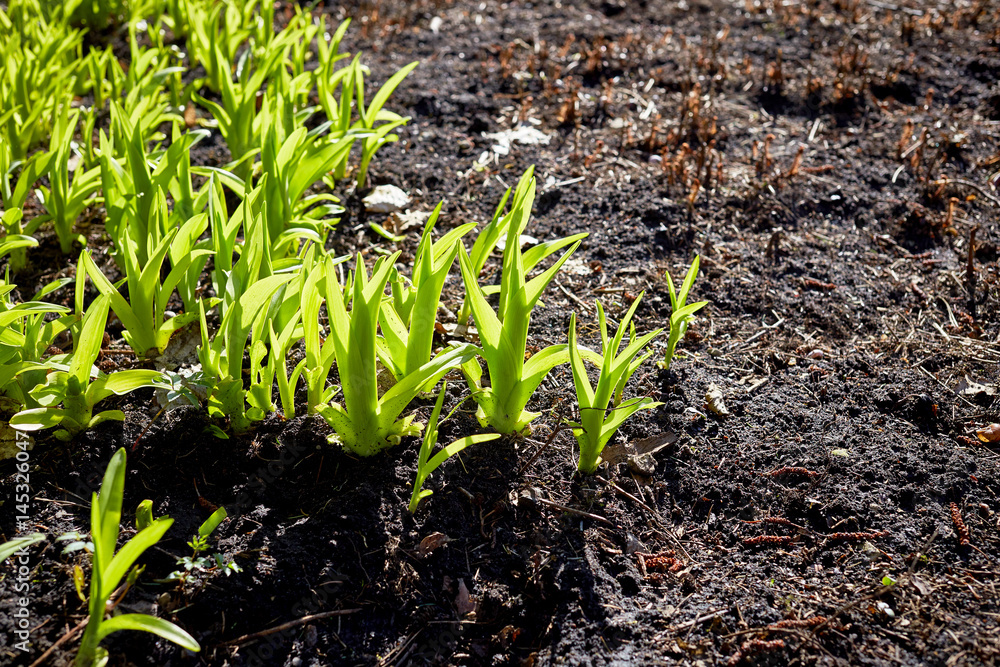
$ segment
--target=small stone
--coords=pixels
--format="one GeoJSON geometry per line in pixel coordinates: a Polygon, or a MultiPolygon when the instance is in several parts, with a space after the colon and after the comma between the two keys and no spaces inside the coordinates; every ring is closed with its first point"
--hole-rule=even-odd
{"type": "Polygon", "coordinates": [[[405,191],[393,185],[379,185],[370,194],[363,199],[364,204],[367,211],[373,213],[392,213],[403,210],[410,202],[410,198],[405,191]]]}
{"type": "Polygon", "coordinates": [[[491,150],[494,154],[502,156],[510,154],[512,144],[531,145],[548,145],[552,137],[530,126],[522,124],[516,128],[496,133],[483,133],[484,138],[494,141],[491,150]]]}

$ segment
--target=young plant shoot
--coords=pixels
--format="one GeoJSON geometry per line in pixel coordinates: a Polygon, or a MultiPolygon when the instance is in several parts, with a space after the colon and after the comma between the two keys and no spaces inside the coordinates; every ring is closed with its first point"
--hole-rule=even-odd
{"type": "MultiPolygon", "coordinates": [[[[41,360],[57,336],[76,323],[76,316],[68,308],[41,301],[44,297],[68,283],[72,279],[64,278],[48,284],[28,302],[13,304],[9,295],[17,287],[0,279],[0,409],[10,413],[29,408],[39,407],[30,396],[30,391],[46,380],[49,370],[41,360]],[[53,320],[50,315],[60,316],[53,320]]],[[[8,236],[0,245],[0,258],[14,246],[24,246],[17,237],[8,236]]]]}
{"type": "Polygon", "coordinates": [[[378,258],[369,279],[360,253],[357,258],[353,283],[352,310],[347,312],[343,289],[338,280],[336,271],[328,270],[325,277],[326,302],[330,325],[330,333],[343,395],[343,403],[330,403],[319,406],[318,411],[335,431],[330,442],[338,442],[351,452],[361,456],[371,456],[386,448],[399,443],[402,437],[420,434],[421,425],[413,422],[412,414],[400,419],[400,414],[428,383],[434,384],[446,373],[473,358],[476,349],[469,344],[446,350],[401,379],[380,397],[378,391],[376,356],[376,331],[384,290],[398,253],[391,256],[378,258]]]}
{"type": "Polygon", "coordinates": [[[602,341],[602,354],[600,358],[600,373],[595,390],[591,385],[577,341],[575,312],[571,317],[569,331],[569,353],[574,382],[579,404],[580,423],[570,423],[580,448],[578,470],[585,474],[593,474],[601,461],[601,454],[606,444],[625,420],[637,411],[663,405],[646,396],[622,401],[623,386],[637,369],[652,353],[648,353],[636,360],[636,357],[650,341],[663,331],[659,329],[637,338],[632,324],[628,346],[618,355],[623,336],[642,298],[641,293],[624,316],[613,339],[609,343],[607,323],[603,307],[598,300],[597,309],[602,341]],[[609,403],[612,411],[608,415],[609,403]]]}
{"type": "MultiPolygon", "coordinates": [[[[208,403],[209,415],[215,417],[227,417],[234,432],[238,434],[246,432],[250,427],[251,421],[263,419],[263,410],[247,410],[242,378],[242,362],[252,331],[262,332],[271,298],[280,287],[293,278],[291,274],[269,276],[252,283],[226,310],[219,329],[213,338],[209,340],[207,319],[203,303],[199,310],[202,342],[198,350],[198,357],[202,364],[204,376],[210,384],[208,403]]],[[[259,336],[254,340],[262,340],[263,336],[259,336]]]]}
{"type": "Polygon", "coordinates": [[[551,369],[569,360],[566,344],[548,346],[525,361],[528,329],[531,313],[544,290],[570,256],[579,246],[579,239],[547,270],[529,281],[525,278],[525,261],[517,240],[529,217],[535,193],[535,181],[533,177],[527,181],[523,198],[515,202],[507,227],[498,310],[494,312],[478,282],[478,273],[464,247],[460,248],[459,257],[468,300],[482,343],[479,353],[486,361],[489,373],[489,387],[483,386],[480,362],[474,359],[461,367],[478,406],[477,417],[482,425],[503,434],[522,433],[540,413],[527,412],[525,408],[530,397],[551,369]]]}
{"type": "Polygon", "coordinates": [[[696,280],[699,268],[700,256],[696,256],[690,266],[682,285],[679,294],[675,289],[670,273],[666,271],[666,275],[671,303],[670,330],[665,358],[658,363],[661,368],[668,369],[676,351],[676,346],[686,333],[689,322],[697,311],[707,305],[709,301],[702,301],[691,304],[686,303],[691,288],[696,280]]]}
{"type": "Polygon", "coordinates": [[[44,383],[31,390],[30,396],[40,407],[24,410],[14,415],[10,421],[11,427],[23,431],[34,431],[59,426],[56,437],[67,441],[84,430],[107,420],[124,420],[124,413],[119,410],[107,410],[94,415],[94,408],[97,403],[113,394],[122,395],[143,387],[155,387],[163,375],[159,371],[140,369],[119,371],[109,375],[95,371],[94,364],[100,352],[109,310],[109,298],[102,294],[91,304],[83,317],[73,352],[67,361],[63,355],[52,356],[45,364],[51,369],[44,383]]]}
{"type": "MultiPolygon", "coordinates": [[[[201,573],[209,572],[217,568],[228,576],[243,571],[235,561],[226,561],[222,554],[215,553],[211,557],[200,555],[210,550],[209,537],[216,528],[229,516],[224,507],[220,507],[200,526],[197,532],[186,544],[192,549],[192,555],[178,558],[177,562],[178,568],[167,577],[167,581],[177,581],[182,588],[187,585],[191,577],[201,573]]],[[[151,514],[147,514],[146,508],[141,508],[143,512],[142,516],[137,509],[137,526],[151,520],[151,514]]]]}
{"type": "Polygon", "coordinates": [[[437,312],[444,283],[458,253],[458,245],[462,236],[475,227],[475,223],[468,223],[451,230],[435,243],[431,241],[431,232],[442,208],[440,203],[429,217],[418,247],[413,269],[411,285],[405,285],[402,278],[393,272],[391,283],[393,299],[382,304],[379,319],[383,338],[379,339],[378,355],[395,379],[399,380],[417,370],[431,359],[437,312]]]}
{"type": "Polygon", "coordinates": [[[432,458],[431,454],[437,442],[439,418],[447,388],[446,381],[442,386],[430,419],[426,428],[418,459],[417,472],[414,480],[413,491],[407,511],[414,515],[422,498],[432,495],[433,491],[422,488],[428,476],[448,459],[473,444],[491,441],[499,438],[500,434],[478,434],[465,437],[454,441],[439,451],[432,458]]]}
{"type": "Polygon", "coordinates": [[[63,254],[70,254],[74,240],[85,244],[85,237],[73,233],[73,227],[86,206],[93,202],[91,198],[100,185],[100,170],[96,168],[85,171],[80,163],[71,171],[72,139],[79,120],[79,111],[69,112],[67,104],[57,115],[51,138],[50,152],[52,159],[49,165],[49,187],[42,186],[36,191],[39,199],[46,212],[40,219],[53,222],[63,254]]]}
{"type": "MultiPolygon", "coordinates": [[[[81,256],[86,272],[102,295],[107,296],[115,313],[125,327],[124,338],[140,358],[150,353],[163,353],[174,332],[198,318],[198,311],[190,311],[170,318],[166,317],[167,306],[174,289],[185,276],[192,262],[213,252],[207,249],[192,250],[173,265],[164,282],[160,282],[162,264],[176,238],[190,236],[185,228],[175,229],[163,236],[144,265],[131,236],[123,236],[123,246],[119,249],[128,288],[128,300],[124,298],[102,272],[85,249],[81,256]]],[[[166,216],[166,201],[162,190],[156,190],[153,217],[166,216]]],[[[193,218],[188,222],[197,223],[199,219],[193,218]]]]}
{"type": "Polygon", "coordinates": [[[140,568],[132,568],[136,560],[149,548],[160,540],[173,523],[172,519],[165,517],[153,520],[143,528],[116,553],[116,547],[119,534],[126,462],[125,449],[118,449],[108,466],[99,493],[93,493],[91,511],[91,535],[93,546],[93,563],[88,604],[89,619],[74,663],[75,667],[104,666],[108,660],[108,652],[98,644],[109,635],[120,630],[138,630],[152,633],[191,651],[200,651],[200,646],[192,636],[171,622],[151,615],[128,613],[105,618],[109,614],[108,604],[123,578],[127,577],[125,588],[113,602],[114,607],[137,578],[140,568]]]}
{"type": "MultiPolygon", "coordinates": [[[[511,195],[511,188],[507,189],[495,211],[491,222],[487,224],[477,237],[469,254],[474,275],[478,277],[482,272],[489,257],[503,238],[506,246],[506,238],[520,238],[526,227],[529,216],[519,217],[519,225],[516,236],[509,236],[511,220],[524,205],[525,199],[530,193],[533,198],[535,190],[534,167],[529,167],[522,176],[513,194],[513,203],[511,209],[506,215],[501,215],[511,195]]],[[[530,273],[539,262],[565,247],[586,237],[588,233],[581,233],[535,245],[522,254],[524,274],[530,273]]],[[[459,326],[467,324],[471,312],[469,299],[466,295],[457,318],[459,326]]],[[[483,287],[484,294],[489,295],[499,292],[499,286],[490,285],[483,287]]],[[[531,203],[527,209],[530,214],[531,203]]]]}

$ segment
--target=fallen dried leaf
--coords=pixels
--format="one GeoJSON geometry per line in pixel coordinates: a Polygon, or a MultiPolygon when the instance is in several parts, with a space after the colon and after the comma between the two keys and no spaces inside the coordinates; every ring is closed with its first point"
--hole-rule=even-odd
{"type": "Polygon", "coordinates": [[[436,549],[448,543],[450,539],[448,536],[440,532],[434,532],[422,539],[418,547],[418,553],[421,558],[425,558],[436,549]]]}
{"type": "Polygon", "coordinates": [[[981,396],[992,397],[996,396],[998,392],[998,387],[994,385],[984,385],[971,380],[966,376],[958,385],[955,390],[959,395],[975,397],[981,396]]]}
{"type": "Polygon", "coordinates": [[[913,575],[910,580],[921,596],[926,596],[933,590],[929,583],[924,580],[917,575],[913,575]]]}
{"type": "Polygon", "coordinates": [[[474,612],[476,608],[476,604],[472,599],[463,578],[459,579],[458,593],[455,601],[456,609],[461,617],[474,612]]]}
{"type": "Polygon", "coordinates": [[[655,453],[677,440],[677,435],[671,431],[660,433],[633,442],[637,453],[642,454],[650,454],[655,453]]]}

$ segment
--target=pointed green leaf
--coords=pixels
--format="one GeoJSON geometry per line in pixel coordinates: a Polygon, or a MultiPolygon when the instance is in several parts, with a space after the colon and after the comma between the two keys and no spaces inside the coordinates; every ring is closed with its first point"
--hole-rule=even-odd
{"type": "Polygon", "coordinates": [[[123,630],[132,630],[148,632],[159,636],[188,650],[196,652],[200,651],[200,645],[192,636],[173,623],[154,616],[142,614],[123,614],[112,618],[101,623],[98,633],[98,641],[113,633],[123,630]]]}
{"type": "Polygon", "coordinates": [[[0,545],[0,563],[21,550],[46,539],[46,535],[39,533],[32,533],[21,537],[15,538],[0,545]]]}
{"type": "MultiPolygon", "coordinates": [[[[173,519],[166,517],[162,517],[153,521],[152,524],[140,531],[131,539],[116,553],[102,572],[100,596],[105,599],[109,598],[122,579],[138,558],[150,547],[157,543],[173,523],[173,519]]],[[[112,515],[106,515],[102,522],[107,527],[112,519],[112,515]]],[[[120,497],[118,508],[120,512],[120,497]]]]}

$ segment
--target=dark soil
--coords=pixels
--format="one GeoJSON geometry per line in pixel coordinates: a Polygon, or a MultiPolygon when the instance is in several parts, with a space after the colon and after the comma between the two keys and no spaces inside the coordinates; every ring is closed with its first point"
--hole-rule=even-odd
{"type": "MultiPolygon", "coordinates": [[[[89,497],[116,447],[129,448],[126,515],[145,497],[176,521],[167,538],[144,558],[146,571],[121,607],[170,617],[200,639],[198,656],[139,633],[119,633],[106,642],[114,665],[737,664],[996,665],[1000,651],[998,450],[977,440],[974,431],[1000,419],[994,399],[1000,355],[998,195],[988,180],[1000,167],[1000,9],[994,2],[752,1],[500,3],[478,2],[363,3],[330,10],[335,18],[354,17],[348,48],[361,49],[378,82],[412,59],[423,61],[392,99],[413,120],[373,163],[372,184],[392,183],[410,192],[420,212],[444,200],[441,228],[489,218],[503,191],[534,164],[540,192],[527,233],[542,241],[586,230],[591,234],[534,315],[532,344],[562,342],[573,310],[588,344],[597,341],[593,299],[600,298],[615,321],[643,289],[638,330],[666,326],[670,310],[664,271],[679,280],[696,253],[703,268],[692,297],[710,300],[668,372],[647,365],[630,387],[665,403],[631,419],[613,442],[623,459],[588,479],[575,476],[575,441],[560,425],[576,405],[568,369],[554,371],[529,406],[545,412],[529,437],[469,449],[430,478],[434,494],[413,518],[405,512],[418,454],[414,440],[371,460],[356,460],[326,445],[327,426],[320,418],[268,419],[249,438],[214,439],[202,411],[185,408],[158,418],[149,394],[126,400],[127,421],[103,426],[70,445],[44,441],[32,451],[33,528],[55,534],[88,528],[89,497]],[[219,528],[216,550],[240,564],[242,574],[199,574],[184,585],[160,584],[214,505],[226,505],[232,518],[219,528]],[[549,145],[518,145],[477,171],[473,163],[496,142],[483,135],[509,129],[524,122],[552,137],[549,145]],[[657,436],[671,443],[653,455],[656,470],[624,460],[627,447],[657,436]],[[711,384],[720,388],[728,415],[718,415],[705,402],[711,384]],[[972,535],[962,546],[949,512],[954,502],[972,535]],[[964,377],[985,387],[959,393],[964,377]],[[312,614],[327,615],[259,635],[312,614]]],[[[90,561],[52,541],[32,552],[32,654],[13,651],[11,565],[0,583],[0,663],[29,664],[83,618],[85,610],[72,585],[72,566],[90,561]]],[[[338,250],[365,252],[389,244],[372,233],[355,197],[333,241],[338,250]]],[[[3,463],[0,532],[13,537],[13,465],[3,463]]],[[[477,431],[469,401],[442,428],[442,442],[477,431]]],[[[456,269],[446,288],[446,306],[457,311],[462,286],[456,269]]],[[[72,660],[74,641],[54,651],[49,665],[72,660]]],[[[449,410],[468,395],[457,380],[449,385],[449,410]]],[[[221,141],[197,159],[225,163],[221,141]]],[[[68,258],[41,271],[39,282],[72,265],[68,258]]]]}

